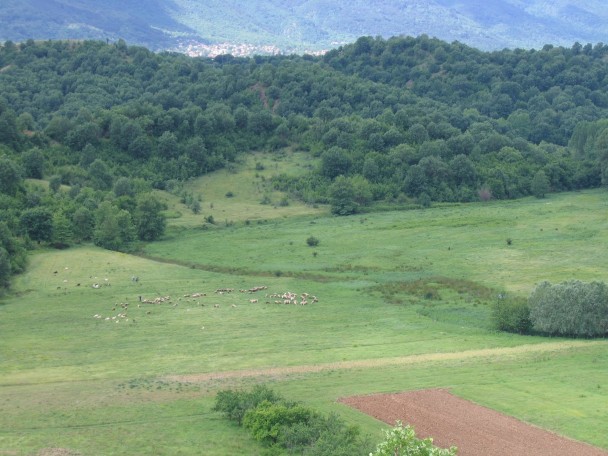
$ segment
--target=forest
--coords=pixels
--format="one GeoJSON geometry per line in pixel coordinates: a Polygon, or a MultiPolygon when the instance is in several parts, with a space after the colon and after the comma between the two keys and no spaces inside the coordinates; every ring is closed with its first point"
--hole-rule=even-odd
{"type": "MultiPolygon", "coordinates": [[[[318,164],[301,177],[278,175],[272,185],[309,204],[330,204],[333,214],[344,215],[386,207],[428,206],[435,203],[506,199],[597,187],[608,181],[608,45],[576,43],[569,48],[548,45],[539,50],[518,49],[484,52],[456,42],[448,43],[424,35],[389,39],[365,37],[320,56],[298,55],[198,58],[167,52],[157,53],[120,41],[47,41],[5,42],[0,48],[0,287],[8,287],[12,275],[26,268],[26,250],[41,244],[62,248],[76,242],[92,242],[107,249],[128,251],[162,236],[166,226],[163,204],[150,193],[151,188],[180,193],[181,182],[231,165],[243,155],[257,150],[278,151],[289,149],[307,152],[318,164]]],[[[194,212],[200,210],[195,199],[188,202],[194,212]]]]}

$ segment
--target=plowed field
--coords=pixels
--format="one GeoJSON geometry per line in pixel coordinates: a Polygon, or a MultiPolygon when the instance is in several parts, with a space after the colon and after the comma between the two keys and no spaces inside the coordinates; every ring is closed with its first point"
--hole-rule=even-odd
{"type": "Polygon", "coordinates": [[[460,456],[608,456],[608,451],[563,437],[452,395],[449,391],[441,389],[434,389],[392,394],[347,397],[339,401],[393,426],[397,420],[412,426],[420,438],[433,437],[434,444],[440,447],[458,446],[460,456]]]}

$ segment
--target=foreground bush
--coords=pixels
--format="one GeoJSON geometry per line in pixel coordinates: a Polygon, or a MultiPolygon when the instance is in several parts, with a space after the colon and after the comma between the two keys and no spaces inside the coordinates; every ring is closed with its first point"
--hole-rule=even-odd
{"type": "Polygon", "coordinates": [[[369,438],[361,435],[358,427],[348,426],[336,415],[324,416],[311,409],[300,404],[287,401],[265,386],[256,386],[251,392],[226,390],[219,392],[213,410],[222,412],[230,419],[237,422],[251,431],[253,437],[279,454],[305,454],[309,456],[368,456],[373,446],[369,438]]]}
{"type": "Polygon", "coordinates": [[[413,429],[410,425],[403,426],[401,422],[397,420],[397,424],[393,429],[385,430],[385,440],[378,445],[375,452],[370,454],[370,456],[455,456],[457,453],[457,447],[452,447],[448,449],[443,449],[433,446],[433,442],[432,438],[421,439],[417,438],[413,429]]]}
{"type": "Polygon", "coordinates": [[[608,335],[608,286],[602,282],[585,283],[577,280],[573,280],[557,284],[546,282],[539,284],[528,299],[528,305],[530,309],[530,317],[534,329],[540,332],[555,335],[585,337],[603,337],[608,335]]]}

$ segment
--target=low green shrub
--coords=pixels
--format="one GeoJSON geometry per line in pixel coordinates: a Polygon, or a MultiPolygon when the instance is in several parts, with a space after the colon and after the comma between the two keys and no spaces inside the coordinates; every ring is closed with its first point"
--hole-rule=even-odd
{"type": "Polygon", "coordinates": [[[285,428],[309,423],[313,415],[311,410],[301,405],[282,402],[271,402],[266,400],[260,403],[254,408],[248,409],[244,416],[242,423],[245,428],[249,429],[255,439],[268,445],[273,445],[279,441],[281,432],[285,428]]]}
{"type": "Polygon", "coordinates": [[[348,426],[336,415],[324,416],[301,404],[287,401],[265,386],[256,386],[251,392],[227,390],[218,392],[213,410],[221,412],[227,417],[250,430],[254,438],[269,448],[272,454],[305,454],[309,456],[368,456],[373,448],[370,437],[362,436],[358,427],[348,426]]]}
{"type": "Polygon", "coordinates": [[[408,425],[404,426],[398,420],[396,425],[393,429],[385,430],[385,440],[378,445],[375,452],[370,454],[370,456],[444,456],[455,456],[457,453],[457,447],[451,447],[448,449],[444,449],[433,446],[433,442],[432,438],[421,439],[417,438],[413,428],[408,425]]]}
{"type": "Polygon", "coordinates": [[[319,239],[313,236],[311,236],[306,239],[306,241],[307,245],[311,247],[318,246],[320,242],[319,239]]]}
{"type": "Polygon", "coordinates": [[[530,334],[532,330],[532,323],[530,319],[530,312],[527,300],[522,298],[511,297],[501,293],[494,304],[492,315],[495,326],[497,330],[521,334],[530,334]]]}
{"type": "Polygon", "coordinates": [[[258,385],[248,392],[244,391],[226,390],[218,392],[213,410],[221,412],[229,419],[236,422],[241,425],[245,415],[249,410],[253,409],[263,402],[274,403],[281,401],[282,397],[264,385],[258,385]]]}

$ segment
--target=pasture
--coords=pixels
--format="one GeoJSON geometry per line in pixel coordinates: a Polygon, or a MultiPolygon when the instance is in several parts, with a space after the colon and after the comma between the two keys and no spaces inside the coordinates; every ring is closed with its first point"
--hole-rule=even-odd
{"type": "Polygon", "coordinates": [[[11,294],[0,301],[0,454],[43,454],[56,447],[84,454],[263,454],[263,450],[245,433],[210,410],[217,390],[264,382],[291,399],[301,401],[324,412],[336,412],[380,441],[382,424],[335,401],[344,396],[437,387],[566,436],[608,449],[605,424],[608,420],[608,343],[604,340],[573,340],[511,335],[491,330],[490,307],[499,292],[527,295],[540,280],[605,280],[608,262],[601,247],[606,244],[606,196],[600,191],[563,194],[541,199],[443,206],[420,210],[372,213],[342,218],[328,216],[324,209],[294,205],[266,208],[270,212],[251,218],[260,201],[251,192],[234,191],[234,196],[221,201],[232,223],[201,231],[198,218],[174,219],[166,240],[146,246],[144,258],[82,246],[60,251],[51,250],[33,253],[28,271],[15,279],[11,294]],[[272,295],[288,292],[317,296],[318,301],[302,305],[284,304],[272,295]],[[314,248],[305,243],[310,235],[321,240],[314,248]]]}

